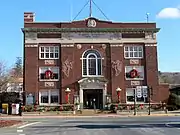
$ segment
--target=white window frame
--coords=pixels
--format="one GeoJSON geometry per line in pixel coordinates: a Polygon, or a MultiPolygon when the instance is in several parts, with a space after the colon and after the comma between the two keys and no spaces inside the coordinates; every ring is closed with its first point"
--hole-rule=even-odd
{"type": "Polygon", "coordinates": [[[125,66],[125,79],[128,80],[144,80],[145,75],[144,66],[125,66]],[[141,67],[143,71],[143,78],[126,78],[126,67],[133,67],[138,68],[136,67],[141,67]]]}
{"type": "Polygon", "coordinates": [[[133,97],[134,95],[134,91],[135,89],[135,94],[136,96],[135,95],[136,99],[135,97],[136,104],[142,104],[146,103],[146,99],[144,98],[148,98],[149,97],[144,97],[143,96],[144,100],[143,102],[141,101],[142,102],[137,101],[137,92],[136,88],[126,88],[126,103],[129,104],[134,104],[134,101],[131,102],[127,101],[127,94],[128,96],[127,92],[129,91],[133,91],[133,97]]]}
{"type": "Polygon", "coordinates": [[[59,93],[59,89],[49,89],[45,90],[40,90],[39,93],[39,105],[59,105],[60,97],[59,93]],[[51,91],[54,91],[52,92],[56,91],[58,94],[58,103],[51,103],[51,91]],[[42,103],[41,100],[41,92],[44,92],[42,91],[48,92],[48,101],[50,102],[46,103],[42,103]]]}
{"type": "Polygon", "coordinates": [[[59,53],[60,55],[59,50],[59,46],[41,46],[39,48],[39,59],[46,59],[51,60],[49,59],[53,60],[51,59],[59,59],[59,53]],[[54,48],[54,53],[53,51],[54,57],[54,58],[50,58],[50,52],[51,54],[50,49],[52,47],[54,48]],[[49,58],[46,58],[46,57],[45,53],[46,55],[45,48],[48,47],[49,49],[49,58]],[[58,53],[58,57],[56,58],[55,57],[55,52],[56,54],[55,49],[56,48],[58,48],[58,52],[56,53],[58,53]],[[44,53],[44,58],[41,58],[41,53],[44,53]],[[44,48],[44,52],[41,52],[41,48],[43,47],[44,48]]]}
{"type": "Polygon", "coordinates": [[[48,66],[43,66],[39,67],[39,81],[43,82],[44,81],[53,81],[56,82],[54,81],[59,81],[60,76],[59,67],[57,66],[50,67],[48,66]],[[57,68],[58,74],[58,79],[41,79],[40,76],[41,72],[41,68],[57,68]]]}
{"type": "MultiPolygon", "coordinates": [[[[83,55],[84,57],[84,52],[81,59],[82,61],[82,73],[82,77],[103,77],[102,73],[103,75],[102,70],[103,72],[102,67],[102,62],[103,58],[102,57],[98,58],[96,54],[94,53],[89,53],[84,59],[83,55]],[[89,59],[95,59],[93,58],[89,58],[90,55],[94,55],[96,60],[96,75],[89,75],[89,59]],[[98,75],[98,61],[100,58],[101,62],[101,75],[98,75]],[[84,61],[83,60],[86,60],[86,69],[87,75],[85,75],[83,74],[84,72],[83,73],[84,69],[83,66],[84,62],[83,64],[84,61]]],[[[98,53],[100,54],[99,51],[98,53]]]]}
{"type": "MultiPolygon", "coordinates": [[[[144,55],[144,52],[143,47],[144,49],[143,45],[139,45],[133,44],[135,45],[125,45],[124,48],[124,58],[127,59],[143,59],[144,55]],[[141,48],[142,52],[142,57],[135,57],[134,54],[136,52],[138,52],[138,56],[140,51],[135,51],[134,49],[135,47],[140,48],[141,48]],[[130,53],[133,52],[133,57],[131,57],[130,58],[130,53]],[[133,51],[130,51],[130,47],[133,47],[133,51]],[[126,53],[128,53],[129,55],[129,57],[126,57],[126,53]],[[128,48],[128,51],[126,51],[126,48],[128,48]]],[[[138,48],[138,50],[139,50],[139,49],[138,48]]]]}

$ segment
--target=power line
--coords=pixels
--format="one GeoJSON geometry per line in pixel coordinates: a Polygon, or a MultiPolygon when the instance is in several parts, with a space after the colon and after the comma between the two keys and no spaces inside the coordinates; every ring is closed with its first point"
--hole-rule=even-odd
{"type": "Polygon", "coordinates": [[[89,0],[87,2],[83,7],[74,18],[72,21],[74,21],[84,9],[87,5],[89,2],[89,0]]]}
{"type": "Polygon", "coordinates": [[[102,8],[98,7],[98,5],[93,1],[95,0],[92,0],[93,3],[103,15],[107,20],[110,20],[101,9],[102,8]]]}

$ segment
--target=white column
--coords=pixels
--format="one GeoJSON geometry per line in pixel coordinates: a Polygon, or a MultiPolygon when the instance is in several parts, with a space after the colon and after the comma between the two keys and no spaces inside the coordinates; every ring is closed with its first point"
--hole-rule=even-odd
{"type": "Polygon", "coordinates": [[[80,85],[80,90],[79,94],[81,95],[79,95],[80,99],[80,106],[82,110],[83,106],[83,90],[81,86],[80,85]]]}
{"type": "Polygon", "coordinates": [[[105,106],[106,102],[107,90],[107,83],[104,84],[103,95],[103,109],[105,106]]]}

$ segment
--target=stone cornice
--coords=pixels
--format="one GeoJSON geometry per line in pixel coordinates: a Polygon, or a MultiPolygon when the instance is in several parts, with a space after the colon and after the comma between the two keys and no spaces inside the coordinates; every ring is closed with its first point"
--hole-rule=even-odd
{"type": "Polygon", "coordinates": [[[30,32],[45,33],[56,33],[71,32],[114,32],[129,33],[141,33],[152,32],[154,33],[159,32],[160,28],[22,28],[22,31],[25,32],[30,32]]]}

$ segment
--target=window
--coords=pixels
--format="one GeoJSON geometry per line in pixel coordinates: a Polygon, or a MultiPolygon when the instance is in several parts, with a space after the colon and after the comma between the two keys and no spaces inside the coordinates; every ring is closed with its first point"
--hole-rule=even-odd
{"type": "Polygon", "coordinates": [[[39,94],[39,101],[40,105],[47,104],[58,104],[59,102],[59,90],[42,90],[44,91],[40,91],[39,94]]]}
{"type": "Polygon", "coordinates": [[[144,66],[125,66],[125,76],[126,80],[144,80],[144,66]]]}
{"type": "Polygon", "coordinates": [[[59,67],[40,67],[39,70],[39,77],[40,81],[58,81],[59,79],[59,67]]]}
{"type": "Polygon", "coordinates": [[[83,55],[82,60],[82,70],[83,76],[101,76],[102,74],[102,59],[100,53],[95,50],[90,50],[86,51],[83,55]]]}
{"type": "Polygon", "coordinates": [[[127,58],[143,58],[143,46],[139,46],[133,45],[135,46],[131,45],[133,46],[125,46],[124,49],[124,57],[127,58]]]}
{"type": "Polygon", "coordinates": [[[126,102],[129,103],[134,103],[134,93],[135,91],[135,96],[136,98],[135,99],[138,104],[138,102],[141,103],[147,103],[148,102],[147,93],[147,89],[141,88],[135,89],[137,88],[127,88],[126,91],[126,102]]]}
{"type": "Polygon", "coordinates": [[[42,46],[41,46],[39,50],[40,54],[40,57],[38,58],[43,59],[58,59],[59,57],[59,47],[57,46],[44,46],[46,47],[42,46]]]}

